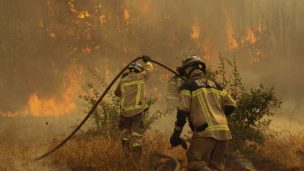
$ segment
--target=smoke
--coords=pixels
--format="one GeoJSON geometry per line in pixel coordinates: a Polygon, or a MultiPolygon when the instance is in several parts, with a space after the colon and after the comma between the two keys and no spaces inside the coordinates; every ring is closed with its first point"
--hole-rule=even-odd
{"type": "MultiPolygon", "coordinates": [[[[173,68],[180,63],[179,59],[183,56],[189,54],[196,54],[202,56],[209,65],[216,65],[219,50],[226,57],[236,57],[245,83],[248,87],[254,87],[261,83],[276,87],[288,105],[283,105],[287,114],[293,107],[303,105],[303,70],[301,66],[303,62],[304,25],[301,19],[304,13],[304,3],[300,0],[281,1],[271,0],[245,1],[241,0],[223,1],[215,1],[149,0],[115,1],[109,0],[103,1],[97,0],[87,1],[83,0],[45,1],[41,0],[27,1],[10,1],[0,0],[0,20],[1,24],[0,35],[0,111],[4,113],[11,112],[35,115],[68,114],[79,110],[77,96],[81,91],[81,87],[87,80],[84,68],[101,68],[100,73],[106,80],[110,80],[117,71],[130,60],[139,55],[147,54],[173,68]],[[34,111],[29,105],[33,100],[38,103],[34,111]],[[72,79],[67,77],[71,72],[77,75],[72,79]],[[79,88],[70,88],[76,85],[79,88]],[[70,70],[73,65],[75,70],[70,70]]],[[[300,117],[304,113],[298,109],[295,115],[300,117]]],[[[155,75],[153,81],[159,81],[155,75]]]]}

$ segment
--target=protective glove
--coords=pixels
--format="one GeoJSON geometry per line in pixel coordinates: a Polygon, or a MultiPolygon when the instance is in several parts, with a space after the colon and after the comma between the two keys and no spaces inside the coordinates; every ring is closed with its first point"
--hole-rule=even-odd
{"type": "Polygon", "coordinates": [[[143,57],[143,61],[146,63],[151,60],[151,57],[146,55],[141,56],[143,57]]]}
{"type": "Polygon", "coordinates": [[[170,138],[170,143],[172,147],[175,147],[182,144],[182,139],[180,137],[180,133],[182,132],[174,130],[174,132],[170,138]]]}

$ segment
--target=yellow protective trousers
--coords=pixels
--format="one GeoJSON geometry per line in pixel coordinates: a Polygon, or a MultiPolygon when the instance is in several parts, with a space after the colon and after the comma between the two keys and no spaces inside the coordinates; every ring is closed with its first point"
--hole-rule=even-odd
{"type": "Polygon", "coordinates": [[[192,137],[190,148],[187,153],[188,166],[188,170],[191,171],[205,171],[220,170],[218,171],[224,170],[225,161],[224,160],[228,141],[222,141],[209,137],[192,137]]]}
{"type": "Polygon", "coordinates": [[[126,117],[120,116],[119,127],[119,128],[121,132],[121,139],[124,150],[128,152],[130,150],[134,151],[138,153],[141,153],[142,145],[143,124],[143,123],[142,119],[143,115],[141,112],[140,114],[130,117],[126,117]]]}

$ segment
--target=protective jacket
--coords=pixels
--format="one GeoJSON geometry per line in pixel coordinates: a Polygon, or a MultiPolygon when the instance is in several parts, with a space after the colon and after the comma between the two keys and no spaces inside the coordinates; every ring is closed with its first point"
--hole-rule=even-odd
{"type": "Polygon", "coordinates": [[[225,108],[229,107],[234,109],[236,107],[236,103],[228,93],[228,92],[221,87],[221,86],[214,82],[205,78],[203,72],[199,70],[194,70],[187,81],[185,81],[181,87],[179,95],[179,103],[178,107],[177,120],[175,124],[175,129],[181,131],[186,122],[187,117],[189,122],[190,127],[194,133],[193,136],[204,137],[209,137],[213,138],[217,140],[228,140],[232,138],[228,125],[226,116],[225,115],[225,108]]]}
{"type": "Polygon", "coordinates": [[[121,108],[120,115],[124,117],[131,117],[143,112],[147,106],[146,104],[145,97],[145,82],[148,78],[150,74],[153,69],[153,67],[152,63],[148,62],[147,62],[145,67],[143,71],[139,73],[134,72],[130,72],[128,75],[121,79],[115,91],[115,95],[121,98],[121,108]]]}

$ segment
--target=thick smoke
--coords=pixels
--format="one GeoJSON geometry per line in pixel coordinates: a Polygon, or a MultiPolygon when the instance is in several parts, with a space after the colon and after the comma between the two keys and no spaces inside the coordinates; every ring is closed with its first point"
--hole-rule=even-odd
{"type": "MultiPolygon", "coordinates": [[[[97,0],[88,1],[82,0],[66,0],[60,1],[52,0],[46,1],[42,0],[24,1],[19,0],[11,1],[0,0],[0,57],[0,112],[15,112],[26,110],[31,96],[36,93],[41,101],[53,99],[55,104],[65,100],[63,96],[67,84],[83,84],[86,80],[66,81],[69,68],[100,68],[102,76],[109,80],[125,64],[131,59],[142,54],[149,54],[154,58],[174,68],[179,63],[178,59],[187,54],[196,54],[202,56],[211,65],[216,64],[219,50],[225,57],[236,57],[245,83],[249,87],[254,87],[261,83],[276,87],[286,103],[283,110],[286,115],[292,111],[296,118],[303,115],[302,108],[304,91],[303,72],[302,68],[304,49],[304,25],[301,18],[304,14],[304,3],[300,0],[281,1],[271,0],[245,1],[241,0],[223,1],[208,1],[195,0],[191,1],[173,0],[132,0],[127,1],[119,0],[114,1],[110,0],[103,1],[97,0]]],[[[67,95],[76,101],[80,88],[67,95]]],[[[80,72],[81,69],[75,69],[80,78],[86,78],[85,72],[80,72]]]]}

